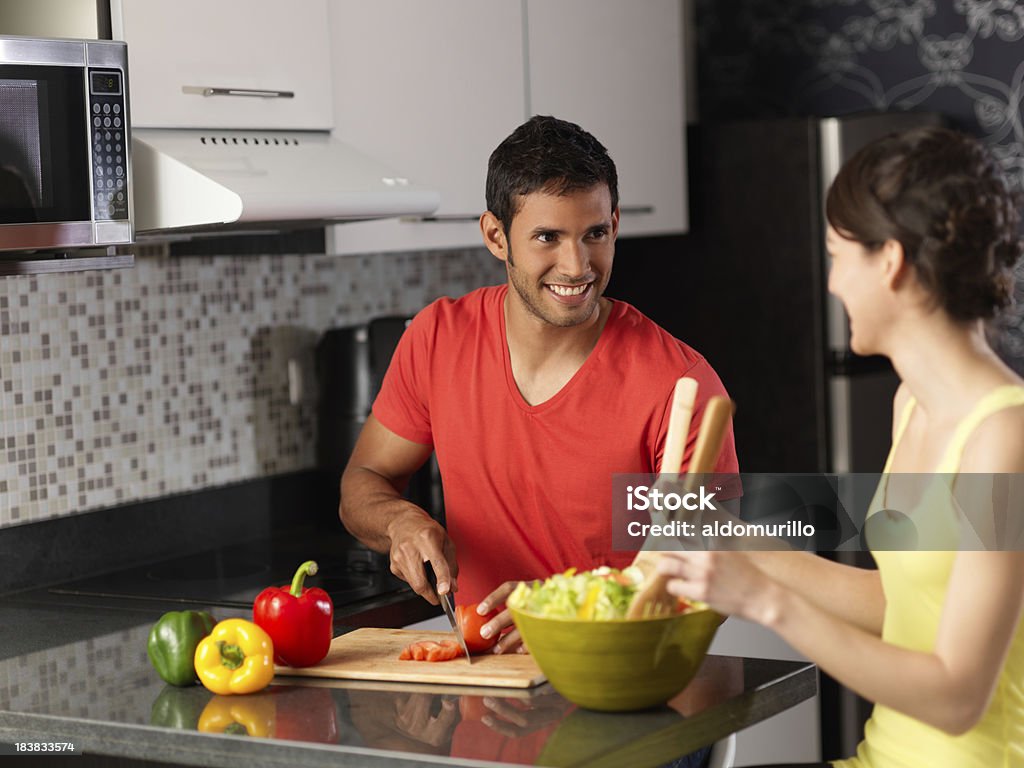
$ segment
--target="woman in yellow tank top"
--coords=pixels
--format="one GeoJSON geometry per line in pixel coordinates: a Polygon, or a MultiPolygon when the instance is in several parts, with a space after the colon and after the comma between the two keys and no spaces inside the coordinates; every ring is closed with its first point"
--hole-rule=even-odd
{"type": "Polygon", "coordinates": [[[888,137],[864,148],[841,170],[827,195],[829,290],[843,301],[850,319],[852,349],[859,354],[886,354],[903,381],[894,401],[893,443],[873,508],[892,507],[939,522],[928,530],[949,533],[950,549],[930,545],[915,551],[875,551],[878,571],[844,566],[804,552],[669,552],[660,567],[672,576],[670,591],[706,601],[720,611],[768,626],[841,683],[876,704],[856,756],[832,764],[844,768],[1024,768],[1024,561],[1020,488],[1024,472],[1024,381],[998,359],[987,343],[982,324],[1011,301],[1013,268],[1021,256],[1018,202],[991,156],[977,141],[948,130],[930,128],[888,137]],[[979,507],[971,478],[994,477],[1000,487],[979,507]],[[913,483],[902,473],[935,473],[927,484],[913,483]],[[963,543],[967,528],[978,534],[975,542],[963,543]]]}

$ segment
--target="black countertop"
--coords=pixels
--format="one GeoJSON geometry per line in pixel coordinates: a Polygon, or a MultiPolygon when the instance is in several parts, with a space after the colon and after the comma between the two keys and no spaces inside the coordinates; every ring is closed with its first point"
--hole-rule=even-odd
{"type": "MultiPolygon", "coordinates": [[[[798,704],[816,693],[816,669],[807,663],[709,656],[694,681],[668,707],[632,714],[606,714],[577,709],[547,685],[527,691],[278,678],[266,691],[246,696],[216,697],[201,687],[178,689],[164,684],[151,667],[144,651],[150,626],[167,606],[143,601],[103,601],[86,597],[34,600],[31,592],[0,599],[0,625],[3,635],[0,663],[0,745],[18,742],[72,742],[85,753],[208,766],[244,764],[304,766],[470,764],[625,766],[661,765],[798,704]],[[239,731],[247,729],[258,737],[200,732],[198,723],[239,731]]],[[[390,609],[398,617],[421,601],[410,594],[390,598],[390,609]]],[[[212,606],[218,618],[247,615],[246,610],[212,606]]],[[[365,615],[351,613],[351,626],[364,625],[365,615]]]]}
{"type": "Polygon", "coordinates": [[[657,766],[700,749],[810,698],[817,690],[817,671],[808,663],[709,656],[691,685],[665,708],[630,714],[603,714],[575,708],[547,685],[526,691],[277,678],[266,691],[246,696],[216,697],[200,686],[181,690],[164,684],[149,664],[145,649],[149,628],[165,611],[207,607],[217,618],[250,617],[254,588],[289,581],[296,565],[309,558],[323,560],[323,571],[309,583],[335,589],[335,634],[363,626],[401,627],[440,613],[389,574],[385,563],[348,538],[337,522],[336,480],[311,471],[0,530],[4,567],[0,572],[0,756],[17,742],[72,743],[85,754],[189,765],[320,766],[516,765],[657,766]],[[255,736],[201,732],[200,724],[223,730],[250,732],[255,736]]]}

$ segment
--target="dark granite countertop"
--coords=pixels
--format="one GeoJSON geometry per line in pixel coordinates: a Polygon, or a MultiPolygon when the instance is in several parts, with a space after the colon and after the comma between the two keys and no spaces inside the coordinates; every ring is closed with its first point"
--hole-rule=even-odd
{"type": "MultiPolygon", "coordinates": [[[[0,598],[0,745],[23,741],[73,742],[86,753],[209,766],[244,764],[316,766],[465,764],[655,766],[687,754],[793,706],[815,694],[817,674],[812,664],[709,656],[694,681],[669,707],[632,714],[606,714],[577,709],[547,685],[527,691],[278,678],[266,691],[248,696],[216,697],[201,687],[178,689],[164,684],[149,665],[145,650],[149,627],[168,606],[144,601],[59,600],[36,601],[30,592],[0,598]],[[262,737],[199,732],[200,723],[237,723],[262,737]]],[[[367,614],[348,613],[351,626],[366,625],[366,618],[411,615],[419,599],[407,594],[390,597],[390,605],[370,606],[367,614]]],[[[214,607],[217,617],[246,616],[245,610],[214,607]]]]}
{"type": "Polygon", "coordinates": [[[149,628],[165,611],[207,607],[218,619],[249,616],[254,586],[288,581],[298,563],[313,556],[322,563],[321,585],[335,585],[335,633],[362,626],[401,627],[439,614],[346,538],[337,521],[336,479],[319,472],[304,472],[0,530],[0,550],[8,557],[0,574],[0,754],[15,741],[71,742],[85,754],[189,765],[330,766],[507,765],[656,766],[688,754],[810,698],[818,687],[815,667],[800,662],[708,657],[694,681],[668,707],[631,714],[604,714],[577,709],[546,685],[526,691],[277,678],[264,693],[218,698],[200,686],[180,690],[164,684],[149,664],[145,649],[149,628]],[[204,733],[199,726],[222,729],[249,731],[255,735],[204,733]],[[170,591],[157,583],[177,574],[170,591]]]}

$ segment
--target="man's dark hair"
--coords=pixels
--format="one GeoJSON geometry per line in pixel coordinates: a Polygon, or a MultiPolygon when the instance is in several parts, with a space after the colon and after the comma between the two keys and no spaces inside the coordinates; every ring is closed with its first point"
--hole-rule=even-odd
{"type": "Polygon", "coordinates": [[[486,202],[488,210],[500,220],[507,236],[514,217],[521,205],[523,196],[539,191],[556,195],[563,195],[604,183],[610,191],[612,212],[618,204],[617,175],[615,166],[605,147],[579,125],[552,117],[538,115],[516,128],[492,153],[489,160],[486,184],[486,202]]]}

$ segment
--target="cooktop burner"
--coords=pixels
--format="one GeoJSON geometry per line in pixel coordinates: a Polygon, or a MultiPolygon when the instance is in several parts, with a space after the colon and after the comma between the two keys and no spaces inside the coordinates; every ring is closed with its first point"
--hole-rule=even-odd
{"type": "Polygon", "coordinates": [[[354,548],[350,541],[301,536],[289,538],[282,537],[228,546],[50,587],[49,591],[56,594],[130,598],[249,608],[264,587],[289,585],[299,565],[306,560],[315,559],[319,568],[317,575],[306,578],[305,586],[321,588],[328,592],[336,606],[395,591],[404,587],[383,564],[380,556],[361,548],[354,548]]]}
{"type": "Polygon", "coordinates": [[[252,560],[248,562],[244,553],[230,558],[231,562],[225,563],[217,552],[212,558],[207,552],[196,556],[158,564],[149,568],[146,574],[147,579],[158,582],[173,581],[199,581],[248,579],[254,576],[270,573],[271,568],[269,562],[252,560]]]}

